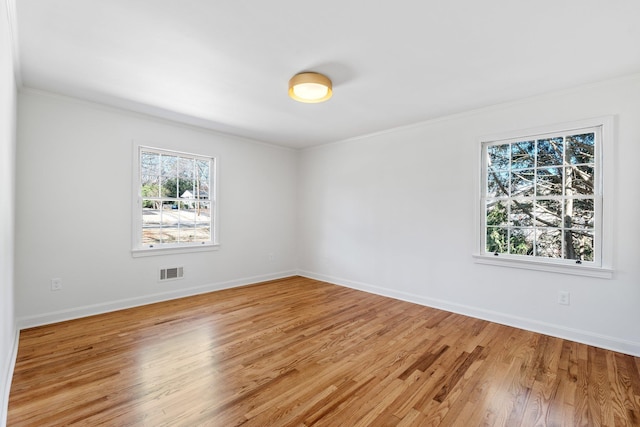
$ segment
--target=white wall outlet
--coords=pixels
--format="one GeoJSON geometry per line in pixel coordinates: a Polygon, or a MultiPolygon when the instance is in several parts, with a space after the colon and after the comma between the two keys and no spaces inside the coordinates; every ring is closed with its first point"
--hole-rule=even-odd
{"type": "Polygon", "coordinates": [[[51,281],[51,291],[57,291],[62,289],[62,279],[60,278],[52,278],[51,281]]]}
{"type": "Polygon", "coordinates": [[[274,262],[276,257],[274,252],[269,252],[268,254],[268,258],[269,262],[274,262]]]}
{"type": "Polygon", "coordinates": [[[558,304],[565,305],[570,305],[570,293],[567,291],[559,291],[558,294],[558,304]]]}

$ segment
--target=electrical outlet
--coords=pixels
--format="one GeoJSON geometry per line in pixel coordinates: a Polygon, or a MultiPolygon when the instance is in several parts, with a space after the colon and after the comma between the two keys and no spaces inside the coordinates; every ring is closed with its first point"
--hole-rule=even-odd
{"type": "Polygon", "coordinates": [[[570,305],[570,293],[567,291],[559,291],[558,294],[558,304],[565,305],[570,305]]]}
{"type": "Polygon", "coordinates": [[[268,254],[268,258],[269,262],[274,262],[275,260],[275,253],[273,252],[269,252],[268,254]]]}
{"type": "Polygon", "coordinates": [[[62,289],[62,279],[60,278],[52,278],[51,281],[51,291],[57,291],[62,289]]]}

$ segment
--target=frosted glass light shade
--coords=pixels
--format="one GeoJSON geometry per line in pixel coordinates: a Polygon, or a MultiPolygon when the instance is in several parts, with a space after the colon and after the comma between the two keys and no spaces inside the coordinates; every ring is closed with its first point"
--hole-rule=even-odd
{"type": "Polygon", "coordinates": [[[332,83],[330,79],[322,74],[311,72],[306,72],[304,73],[300,73],[291,78],[289,82],[289,96],[293,99],[301,102],[310,103],[316,103],[328,100],[332,95],[332,83]]]}

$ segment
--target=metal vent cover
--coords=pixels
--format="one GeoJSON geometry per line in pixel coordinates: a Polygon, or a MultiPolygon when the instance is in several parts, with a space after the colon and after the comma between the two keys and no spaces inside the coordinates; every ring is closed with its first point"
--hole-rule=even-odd
{"type": "Polygon", "coordinates": [[[160,281],[175,280],[183,278],[184,274],[184,267],[172,267],[170,268],[160,268],[160,281]]]}

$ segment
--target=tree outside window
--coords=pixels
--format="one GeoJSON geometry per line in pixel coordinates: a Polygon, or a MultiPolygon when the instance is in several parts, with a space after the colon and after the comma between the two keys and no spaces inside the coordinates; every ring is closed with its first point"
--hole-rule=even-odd
{"type": "Polygon", "coordinates": [[[597,202],[597,177],[598,128],[591,128],[505,141],[491,141],[483,144],[483,152],[485,157],[483,194],[484,208],[484,252],[490,254],[571,260],[578,263],[593,262],[596,257],[596,241],[599,237],[596,230],[597,202]]]}

